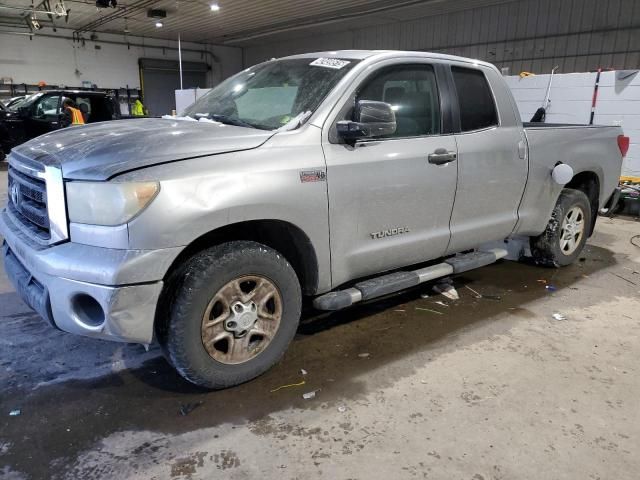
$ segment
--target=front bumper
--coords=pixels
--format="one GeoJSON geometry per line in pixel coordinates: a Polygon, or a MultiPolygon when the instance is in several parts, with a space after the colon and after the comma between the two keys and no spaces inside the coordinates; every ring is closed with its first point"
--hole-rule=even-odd
{"type": "Polygon", "coordinates": [[[162,279],[173,261],[181,251],[182,247],[157,250],[119,250],[78,244],[69,242],[44,249],[33,244],[11,221],[4,211],[0,211],[0,232],[5,238],[2,250],[6,273],[19,294],[28,305],[55,326],[70,333],[118,341],[148,344],[153,340],[155,311],[163,285],[162,279]]]}

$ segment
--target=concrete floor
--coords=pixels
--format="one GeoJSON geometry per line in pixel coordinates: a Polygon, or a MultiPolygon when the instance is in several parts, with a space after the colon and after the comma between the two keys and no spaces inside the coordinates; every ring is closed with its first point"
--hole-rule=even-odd
{"type": "MultiPolygon", "coordinates": [[[[456,303],[433,295],[428,286],[388,299],[323,318],[306,320],[283,361],[267,374],[248,384],[221,392],[203,392],[181,380],[161,358],[158,349],[96,341],[54,331],[22,304],[0,269],[0,479],[251,479],[255,478],[400,479],[637,479],[640,471],[640,250],[629,243],[630,236],[640,233],[639,221],[602,218],[581,262],[557,271],[506,261],[454,279],[462,298],[456,303]],[[276,387],[304,380],[306,385],[273,391],[276,387]],[[316,398],[305,400],[302,393],[316,390],[316,398]],[[487,296],[478,300],[467,287],[487,296]],[[565,314],[567,320],[554,320],[553,313],[565,314]],[[558,288],[548,292],[541,279],[558,288]],[[21,409],[20,416],[8,416],[12,409],[21,409]]],[[[6,171],[0,174],[0,204],[6,191],[6,171]]]]}

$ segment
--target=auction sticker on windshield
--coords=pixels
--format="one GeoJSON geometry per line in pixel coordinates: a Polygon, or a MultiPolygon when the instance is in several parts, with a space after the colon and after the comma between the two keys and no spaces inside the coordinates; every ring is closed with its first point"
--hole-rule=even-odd
{"type": "Polygon", "coordinates": [[[352,62],[346,60],[330,58],[318,58],[309,64],[312,66],[316,66],[335,69],[340,69],[352,62]]]}

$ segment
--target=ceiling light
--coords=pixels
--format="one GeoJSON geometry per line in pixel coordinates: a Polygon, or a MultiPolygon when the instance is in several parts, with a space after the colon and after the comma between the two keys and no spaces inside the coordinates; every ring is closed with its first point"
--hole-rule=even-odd
{"type": "Polygon", "coordinates": [[[35,11],[33,11],[33,12],[30,19],[31,26],[36,30],[40,30],[42,27],[39,23],[35,11]]]}
{"type": "Polygon", "coordinates": [[[163,27],[163,23],[161,22],[156,22],[155,25],[156,28],[160,28],[163,27]]]}
{"type": "Polygon", "coordinates": [[[216,3],[214,3],[210,5],[211,12],[212,11],[216,12],[220,10],[220,6],[216,3]]]}

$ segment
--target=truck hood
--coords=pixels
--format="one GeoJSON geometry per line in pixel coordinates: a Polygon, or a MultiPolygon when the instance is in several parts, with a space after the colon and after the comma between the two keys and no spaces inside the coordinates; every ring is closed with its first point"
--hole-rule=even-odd
{"type": "Polygon", "coordinates": [[[216,122],[199,122],[174,119],[142,118],[98,123],[85,126],[65,128],[36,138],[13,149],[16,154],[46,165],[60,165],[65,178],[77,180],[107,180],[118,174],[137,169],[178,160],[257,148],[269,139],[275,132],[221,124],[216,122]]]}

